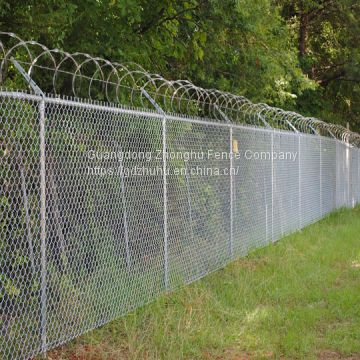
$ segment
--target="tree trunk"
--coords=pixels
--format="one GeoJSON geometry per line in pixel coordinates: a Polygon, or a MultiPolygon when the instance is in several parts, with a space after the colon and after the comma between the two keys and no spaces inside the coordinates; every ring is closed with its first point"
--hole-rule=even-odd
{"type": "Polygon", "coordinates": [[[309,14],[307,13],[301,13],[300,19],[299,38],[299,51],[300,57],[303,57],[307,52],[307,40],[308,32],[309,18],[309,14]]]}

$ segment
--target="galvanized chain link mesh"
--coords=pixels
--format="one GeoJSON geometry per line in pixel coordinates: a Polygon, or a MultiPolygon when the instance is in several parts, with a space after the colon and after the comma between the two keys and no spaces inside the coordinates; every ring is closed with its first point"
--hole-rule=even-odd
{"type": "Polygon", "coordinates": [[[235,175],[233,181],[233,206],[234,210],[233,215],[233,232],[234,254],[236,256],[246,255],[249,250],[265,245],[271,240],[272,226],[271,228],[272,217],[271,198],[272,194],[271,171],[271,161],[262,159],[254,161],[244,161],[247,157],[251,157],[254,152],[271,151],[271,132],[263,131],[254,131],[250,129],[235,128],[233,131],[233,141],[236,141],[239,148],[243,153],[241,157],[234,160],[233,166],[238,171],[235,175]]]}
{"type": "Polygon", "coordinates": [[[4,359],[25,358],[38,353],[40,348],[40,279],[40,202],[39,115],[38,109],[40,101],[31,99],[16,99],[1,97],[0,104],[0,141],[1,147],[0,170],[1,174],[0,215],[0,330],[0,358],[4,359]]]}
{"type": "Polygon", "coordinates": [[[1,191],[0,264],[0,359],[25,359],[52,348],[156,298],[159,294],[195,280],[223,266],[231,260],[276,240],[321,218],[334,209],[343,206],[353,206],[360,201],[360,150],[338,140],[312,135],[239,126],[146,111],[133,110],[87,102],[33,96],[22,93],[0,92],[1,191]],[[45,103],[45,182],[41,180],[41,103],[45,103]],[[127,152],[138,157],[107,158],[98,154],[127,152]],[[283,159],[271,155],[287,152],[295,157],[283,159]],[[41,201],[45,201],[45,214],[41,214],[41,201]],[[42,185],[47,197],[42,197],[42,185]],[[42,224],[47,232],[41,233],[42,224]]]}

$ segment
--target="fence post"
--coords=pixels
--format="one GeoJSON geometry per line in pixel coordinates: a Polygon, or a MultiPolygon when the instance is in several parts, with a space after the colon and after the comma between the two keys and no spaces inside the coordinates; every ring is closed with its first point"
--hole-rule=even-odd
{"type": "Polygon", "coordinates": [[[272,131],[271,134],[271,240],[273,243],[274,239],[274,131],[272,131]]]}
{"type": "Polygon", "coordinates": [[[319,144],[320,158],[320,192],[319,196],[320,200],[320,215],[321,219],[323,215],[322,204],[322,140],[320,136],[319,140],[319,144]]]}
{"type": "Polygon", "coordinates": [[[230,256],[232,259],[233,255],[233,128],[230,124],[230,256]]]}
{"type": "Polygon", "coordinates": [[[164,282],[165,288],[167,291],[169,287],[168,272],[168,242],[167,219],[167,178],[166,174],[167,168],[166,149],[166,117],[164,116],[162,121],[163,143],[163,188],[164,218],[164,282]]]}
{"type": "Polygon", "coordinates": [[[303,228],[302,227],[302,215],[301,196],[301,135],[302,134],[298,133],[298,157],[299,161],[298,168],[299,175],[298,176],[299,197],[299,202],[298,206],[299,214],[299,229],[303,228]]]}
{"type": "Polygon", "coordinates": [[[351,181],[350,172],[350,168],[351,158],[349,142],[347,140],[346,143],[346,157],[347,183],[347,207],[351,207],[351,203],[350,198],[351,198],[350,193],[351,181]]]}
{"type": "Polygon", "coordinates": [[[36,95],[40,96],[41,98],[39,105],[39,120],[40,154],[39,152],[40,159],[40,322],[41,352],[45,355],[47,348],[47,337],[46,333],[47,317],[47,294],[46,289],[47,285],[46,272],[47,261],[46,256],[46,180],[45,135],[45,95],[35,82],[31,78],[17,61],[13,57],[10,60],[32,89],[36,95]]]}
{"type": "Polygon", "coordinates": [[[339,141],[335,140],[335,152],[336,150],[335,159],[336,157],[335,166],[335,208],[336,210],[339,206],[339,183],[338,179],[339,163],[339,151],[338,142],[339,141]]]}
{"type": "Polygon", "coordinates": [[[359,205],[360,201],[360,149],[357,149],[358,166],[358,183],[357,181],[358,186],[357,195],[357,202],[359,205]]]}
{"type": "Polygon", "coordinates": [[[233,127],[231,122],[227,115],[216,105],[214,105],[215,108],[219,113],[224,120],[229,124],[230,134],[230,237],[229,241],[230,251],[230,257],[234,256],[233,255],[233,127]]]}
{"type": "Polygon", "coordinates": [[[358,178],[357,185],[358,183],[357,194],[357,202],[359,205],[360,201],[360,149],[357,149],[358,166],[358,178]]]}
{"type": "Polygon", "coordinates": [[[46,256],[46,174],[45,151],[45,101],[44,96],[40,103],[39,109],[40,115],[40,177],[41,199],[41,204],[40,209],[41,215],[41,232],[40,236],[41,240],[41,348],[43,353],[47,352],[46,351],[46,345],[47,341],[46,337],[46,333],[47,307],[47,294],[46,289],[47,285],[46,272],[46,265],[47,261],[46,256]]]}
{"type": "Polygon", "coordinates": [[[169,290],[168,265],[168,231],[167,227],[168,223],[167,218],[167,165],[167,156],[166,152],[167,148],[166,143],[166,114],[162,109],[143,87],[141,92],[149,101],[162,116],[162,144],[163,174],[163,218],[164,240],[164,284],[165,290],[169,290]]]}
{"type": "Polygon", "coordinates": [[[188,208],[189,212],[189,218],[190,226],[191,236],[192,242],[194,239],[193,223],[192,210],[191,197],[190,184],[189,175],[186,161],[184,161],[185,171],[185,176],[187,191],[188,208]]]}

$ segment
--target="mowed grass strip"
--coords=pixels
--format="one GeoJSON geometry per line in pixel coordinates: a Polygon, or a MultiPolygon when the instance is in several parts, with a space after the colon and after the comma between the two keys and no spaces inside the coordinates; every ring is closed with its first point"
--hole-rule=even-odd
{"type": "Polygon", "coordinates": [[[360,207],[350,210],[341,210],[316,223],[273,244],[253,252],[246,257],[233,262],[223,269],[173,293],[166,295],[128,315],[87,334],[62,347],[48,353],[48,359],[115,359],[330,359],[360,359],[360,207]]]}

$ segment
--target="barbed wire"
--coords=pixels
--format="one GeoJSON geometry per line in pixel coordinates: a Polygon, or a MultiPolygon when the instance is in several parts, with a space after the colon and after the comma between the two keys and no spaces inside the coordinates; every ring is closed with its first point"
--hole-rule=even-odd
{"type": "Polygon", "coordinates": [[[114,103],[128,104],[132,106],[140,106],[146,108],[152,106],[146,96],[146,92],[167,112],[201,116],[210,118],[214,121],[226,121],[260,127],[269,127],[333,137],[360,148],[360,135],[350,131],[343,126],[327,123],[319,119],[303,116],[297,113],[270,106],[262,103],[255,104],[245,97],[214,89],[206,89],[195,85],[188,80],[167,80],[160,75],[147,72],[142,66],[132,62],[124,63],[112,62],[102,58],[79,52],[71,53],[58,49],[49,49],[44,45],[35,41],[25,41],[15,34],[8,32],[0,32],[0,84],[4,85],[8,78],[14,77],[14,72],[12,68],[12,59],[16,59],[30,76],[46,91],[56,94],[69,95],[79,98],[84,97],[92,99],[99,99],[114,103]]]}

